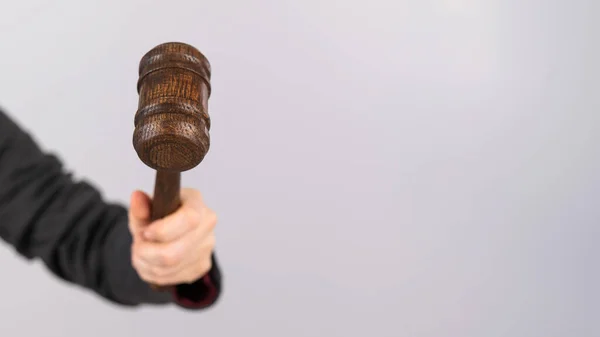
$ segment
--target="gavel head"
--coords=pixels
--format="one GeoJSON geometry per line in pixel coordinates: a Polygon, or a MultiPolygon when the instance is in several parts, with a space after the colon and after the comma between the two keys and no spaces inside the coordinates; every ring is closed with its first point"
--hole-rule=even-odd
{"type": "Polygon", "coordinates": [[[182,172],[195,167],[201,162],[208,151],[210,143],[210,121],[207,105],[210,94],[210,64],[203,54],[190,45],[175,42],[158,45],[143,56],[139,66],[139,78],[137,88],[139,95],[139,103],[135,118],[135,128],[133,136],[133,145],[139,157],[147,166],[158,170],[182,172]]]}

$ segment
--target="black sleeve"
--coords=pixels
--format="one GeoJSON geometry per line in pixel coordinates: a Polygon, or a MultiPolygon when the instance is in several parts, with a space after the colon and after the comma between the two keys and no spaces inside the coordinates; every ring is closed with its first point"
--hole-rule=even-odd
{"type": "Polygon", "coordinates": [[[0,237],[15,249],[22,256],[28,259],[40,258],[52,273],[63,280],[87,288],[107,300],[121,305],[158,304],[176,303],[186,308],[203,308],[214,304],[220,292],[221,275],[213,254],[213,268],[206,277],[191,285],[180,286],[172,293],[154,291],[140,279],[131,264],[131,247],[132,239],[128,229],[127,209],[123,206],[105,202],[97,189],[85,181],[77,182],[63,170],[62,164],[56,156],[42,152],[33,139],[5,114],[0,110],[0,237]]]}

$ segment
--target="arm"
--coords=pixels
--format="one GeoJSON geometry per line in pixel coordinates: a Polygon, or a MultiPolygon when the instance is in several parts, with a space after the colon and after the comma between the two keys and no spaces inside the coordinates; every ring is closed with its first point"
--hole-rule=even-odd
{"type": "Polygon", "coordinates": [[[214,255],[212,268],[206,276],[190,285],[178,285],[172,293],[162,293],[154,291],[138,276],[131,263],[131,250],[132,238],[128,228],[128,218],[127,209],[120,205],[107,203],[93,186],[85,182],[75,182],[70,175],[64,172],[61,162],[55,156],[43,153],[32,138],[0,110],[0,237],[24,257],[29,259],[40,258],[53,274],[68,282],[82,286],[117,304],[130,306],[144,304],[162,304],[173,303],[186,308],[205,308],[215,303],[221,291],[221,274],[214,255]]]}

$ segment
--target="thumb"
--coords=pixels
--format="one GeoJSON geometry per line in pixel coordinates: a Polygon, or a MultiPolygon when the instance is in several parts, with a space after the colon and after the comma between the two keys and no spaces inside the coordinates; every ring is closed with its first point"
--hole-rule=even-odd
{"type": "Polygon", "coordinates": [[[137,190],[132,193],[130,198],[129,219],[129,229],[131,233],[134,238],[139,236],[141,232],[146,226],[150,224],[151,220],[151,198],[145,193],[141,191],[137,190]]]}

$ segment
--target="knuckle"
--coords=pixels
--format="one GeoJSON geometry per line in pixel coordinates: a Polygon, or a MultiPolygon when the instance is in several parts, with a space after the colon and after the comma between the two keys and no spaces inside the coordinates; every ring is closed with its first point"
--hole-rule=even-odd
{"type": "Polygon", "coordinates": [[[216,244],[216,237],[213,233],[213,235],[211,235],[207,238],[206,243],[209,250],[212,251],[216,244]]]}
{"type": "Polygon", "coordinates": [[[211,209],[207,208],[204,209],[202,218],[200,222],[201,226],[206,229],[211,230],[211,231],[215,229],[217,222],[217,216],[215,212],[211,209]]]}
{"type": "Polygon", "coordinates": [[[160,222],[154,229],[154,232],[152,233],[155,239],[162,240],[164,240],[167,236],[167,226],[161,225],[164,223],[160,222]]]}
{"type": "Polygon", "coordinates": [[[188,209],[187,207],[184,216],[185,220],[188,225],[196,225],[200,223],[201,219],[200,213],[195,209],[190,207],[188,209]]]}
{"type": "Polygon", "coordinates": [[[214,229],[216,226],[218,221],[218,217],[216,213],[212,209],[208,209],[208,224],[211,229],[214,229]]]}
{"type": "Polygon", "coordinates": [[[202,195],[200,191],[196,189],[189,188],[185,188],[182,192],[186,199],[190,201],[201,201],[202,199],[202,195]]]}
{"type": "Polygon", "coordinates": [[[168,267],[176,265],[179,261],[179,259],[178,254],[175,253],[169,250],[168,250],[161,254],[160,261],[160,265],[164,266],[168,266],[168,267]]]}

